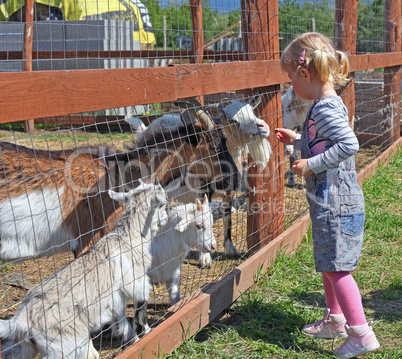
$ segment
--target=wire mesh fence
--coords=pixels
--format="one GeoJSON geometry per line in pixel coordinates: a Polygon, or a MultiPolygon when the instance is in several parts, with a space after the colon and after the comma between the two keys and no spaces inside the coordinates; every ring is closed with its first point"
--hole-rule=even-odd
{"type": "MultiPolygon", "coordinates": [[[[303,179],[294,175],[289,167],[296,153],[276,143],[272,130],[282,125],[297,129],[304,121],[309,104],[289,92],[290,84],[283,80],[281,86],[251,86],[262,90],[239,89],[231,77],[224,92],[213,93],[201,79],[201,98],[180,98],[170,102],[134,102],[133,106],[106,108],[98,106],[96,111],[61,113],[56,116],[36,118],[29,133],[21,122],[2,119],[0,127],[0,254],[2,273],[0,292],[0,315],[2,319],[16,318],[1,323],[2,356],[12,353],[19,359],[50,352],[50,357],[83,357],[88,353],[99,352],[102,358],[118,356],[132,342],[132,330],[143,336],[149,332],[145,319],[153,329],[204,289],[219,281],[261,247],[249,239],[268,230],[271,240],[308,212],[303,179]],[[28,330],[23,338],[10,338],[2,332],[14,333],[18,320],[27,324],[28,330]],[[252,214],[267,212],[270,218],[258,226],[251,218],[252,214]],[[275,196],[265,198],[268,185],[275,189],[275,196]],[[132,329],[125,317],[139,325],[132,329]],[[274,102],[282,92],[282,105],[274,102]],[[71,334],[63,334],[63,328],[69,328],[71,334]],[[263,196],[260,202],[251,199],[263,196]]],[[[357,48],[350,55],[390,51],[397,41],[388,40],[386,22],[388,8],[379,3],[359,2],[358,10],[343,10],[344,2],[321,2],[202,1],[38,0],[34,5],[32,37],[26,35],[26,7],[22,1],[9,1],[0,3],[0,71],[6,73],[26,71],[26,63],[32,63],[32,71],[49,71],[165,67],[180,65],[247,62],[275,59],[290,40],[305,31],[319,31],[331,37],[336,45],[351,40],[357,48]],[[337,32],[339,12],[348,12],[356,21],[353,36],[337,32]],[[278,21],[278,30],[262,31],[258,21],[273,15],[278,21]],[[276,36],[277,45],[261,50],[256,41],[272,35],[276,36]],[[30,40],[32,45],[31,58],[25,46],[30,40]]],[[[351,123],[360,143],[360,150],[355,157],[358,171],[371,162],[399,136],[399,89],[389,83],[390,73],[382,68],[368,69],[354,73],[353,86],[340,91],[351,114],[351,123]]],[[[48,94],[37,107],[51,109],[54,99],[48,94]]],[[[1,88],[2,97],[11,102],[6,88],[1,88]]],[[[201,68],[191,67],[189,72],[202,72],[201,68]]],[[[64,89],[68,95],[75,89],[64,89]]]]}

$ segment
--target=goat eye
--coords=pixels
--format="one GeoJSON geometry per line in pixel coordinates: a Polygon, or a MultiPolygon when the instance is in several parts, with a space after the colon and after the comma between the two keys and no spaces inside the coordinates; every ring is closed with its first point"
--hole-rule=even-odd
{"type": "Polygon", "coordinates": [[[197,229],[203,229],[203,225],[202,224],[198,224],[196,225],[197,229]]]}

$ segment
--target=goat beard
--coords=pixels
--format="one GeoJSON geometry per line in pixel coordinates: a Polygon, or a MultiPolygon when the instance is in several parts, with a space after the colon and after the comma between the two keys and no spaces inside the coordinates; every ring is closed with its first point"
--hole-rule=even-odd
{"type": "Polygon", "coordinates": [[[252,158],[255,162],[256,164],[260,165],[261,170],[264,170],[268,163],[270,159],[271,153],[271,148],[270,144],[267,139],[263,138],[260,138],[255,140],[248,144],[248,147],[249,153],[252,158]]]}

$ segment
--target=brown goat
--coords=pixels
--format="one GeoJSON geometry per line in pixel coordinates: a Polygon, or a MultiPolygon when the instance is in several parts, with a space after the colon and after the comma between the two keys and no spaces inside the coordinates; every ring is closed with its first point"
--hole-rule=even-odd
{"type": "Polygon", "coordinates": [[[153,131],[144,132],[127,152],[117,153],[105,147],[84,147],[63,151],[44,151],[32,149],[5,142],[0,142],[0,157],[3,169],[0,173],[0,259],[5,260],[50,255],[55,252],[73,250],[76,257],[88,250],[90,246],[111,230],[115,221],[123,215],[124,207],[111,200],[107,193],[108,189],[122,186],[130,188],[136,187],[140,178],[150,184],[157,176],[164,187],[178,180],[183,181],[186,176],[199,178],[204,184],[201,190],[190,188],[200,198],[217,188],[228,189],[237,186],[237,169],[226,147],[226,137],[221,127],[213,125],[211,119],[203,113],[198,113],[200,124],[194,123],[184,124],[174,130],[167,128],[160,128],[153,131]]]}

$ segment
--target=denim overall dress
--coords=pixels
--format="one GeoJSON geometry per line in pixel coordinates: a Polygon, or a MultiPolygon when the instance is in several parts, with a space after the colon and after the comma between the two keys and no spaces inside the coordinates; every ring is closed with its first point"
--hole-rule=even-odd
{"type": "MultiPolygon", "coordinates": [[[[357,181],[354,156],[342,162],[336,167],[306,178],[306,193],[310,208],[310,215],[312,223],[312,232],[314,251],[315,267],[317,272],[330,272],[351,271],[356,268],[362,247],[364,226],[365,206],[363,193],[357,181]]],[[[301,137],[301,158],[308,158],[313,157],[310,150],[308,134],[309,120],[314,104],[308,114],[303,126],[301,137]]]]}

